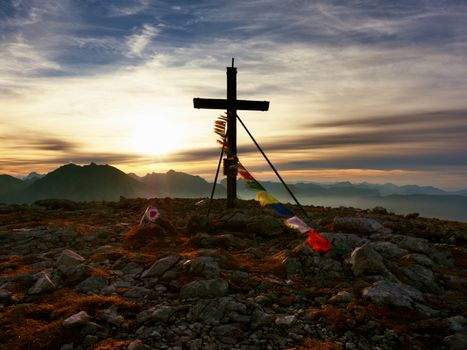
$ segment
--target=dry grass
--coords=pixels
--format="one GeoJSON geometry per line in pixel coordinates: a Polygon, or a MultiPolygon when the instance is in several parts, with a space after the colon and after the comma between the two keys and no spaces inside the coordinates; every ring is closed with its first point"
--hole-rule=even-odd
{"type": "Polygon", "coordinates": [[[303,344],[299,347],[295,349],[300,350],[343,350],[344,348],[342,344],[340,343],[329,341],[320,340],[311,338],[308,338],[304,339],[303,344]]]}

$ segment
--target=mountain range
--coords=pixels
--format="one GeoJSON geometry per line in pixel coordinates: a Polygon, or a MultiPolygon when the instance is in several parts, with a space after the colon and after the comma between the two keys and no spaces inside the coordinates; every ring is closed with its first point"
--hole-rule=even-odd
{"type": "MultiPolygon", "coordinates": [[[[94,163],[82,166],[71,163],[62,166],[46,175],[32,173],[22,179],[7,175],[0,175],[0,203],[32,203],[38,200],[50,198],[66,199],[76,201],[116,201],[122,196],[129,198],[144,197],[163,197],[190,198],[209,197],[213,185],[201,177],[171,170],[166,173],[151,173],[141,177],[134,174],[127,174],[109,165],[98,165],[94,163]]],[[[351,206],[359,208],[369,208],[380,206],[399,213],[410,213],[417,212],[424,216],[442,218],[467,222],[467,191],[449,192],[434,187],[412,185],[398,186],[390,183],[382,184],[340,182],[329,184],[301,182],[289,185],[291,190],[302,204],[307,204],[338,207],[339,206],[351,206]]],[[[280,183],[265,181],[261,184],[282,202],[292,202],[291,197],[280,183]]],[[[255,197],[255,192],[248,189],[243,181],[239,180],[237,188],[239,198],[250,199],[255,197]]],[[[224,197],[226,192],[225,179],[216,186],[216,197],[224,197]]]]}

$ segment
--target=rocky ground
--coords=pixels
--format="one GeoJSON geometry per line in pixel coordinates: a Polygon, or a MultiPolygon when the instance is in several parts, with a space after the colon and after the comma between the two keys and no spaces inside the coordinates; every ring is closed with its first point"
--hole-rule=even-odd
{"type": "Polygon", "coordinates": [[[237,210],[226,212],[224,200],[216,200],[209,227],[204,224],[206,206],[195,206],[197,200],[167,199],[155,200],[163,214],[158,224],[137,225],[148,201],[122,199],[118,202],[81,203],[47,200],[30,205],[0,206],[0,349],[245,349],[467,349],[467,224],[422,218],[416,214],[397,216],[381,208],[365,211],[349,208],[305,207],[325,236],[337,246],[349,252],[344,256],[331,251],[322,255],[311,250],[299,233],[285,227],[273,211],[260,208],[255,201],[240,201],[237,210]]]}

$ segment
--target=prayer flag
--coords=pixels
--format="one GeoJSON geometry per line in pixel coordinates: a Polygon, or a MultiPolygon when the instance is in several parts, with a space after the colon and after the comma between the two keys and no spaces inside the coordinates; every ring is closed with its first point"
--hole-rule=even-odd
{"type": "Polygon", "coordinates": [[[150,221],[154,223],[158,218],[160,215],[160,213],[158,209],[154,207],[149,206],[146,211],[146,216],[148,219],[150,221]]]}
{"type": "Polygon", "coordinates": [[[269,192],[265,191],[258,191],[256,195],[256,200],[259,201],[261,206],[266,206],[266,205],[279,203],[279,201],[272,195],[269,192]]]}
{"type": "Polygon", "coordinates": [[[327,239],[322,236],[316,231],[312,228],[308,235],[307,241],[313,250],[324,253],[330,250],[333,246],[327,239]]]}
{"type": "Polygon", "coordinates": [[[296,216],[294,216],[286,220],[285,221],[286,225],[301,232],[303,234],[309,232],[311,229],[311,227],[309,226],[302,220],[298,217],[296,216]]]}
{"type": "Polygon", "coordinates": [[[294,213],[288,209],[282,204],[280,203],[276,203],[278,204],[274,204],[270,206],[273,207],[278,214],[284,217],[288,217],[289,218],[294,216],[294,213]]]}

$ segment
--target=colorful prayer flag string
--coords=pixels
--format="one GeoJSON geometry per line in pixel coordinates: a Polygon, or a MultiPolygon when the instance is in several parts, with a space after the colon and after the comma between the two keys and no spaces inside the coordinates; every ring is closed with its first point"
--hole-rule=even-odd
{"type": "MultiPolygon", "coordinates": [[[[311,247],[311,248],[319,252],[326,252],[332,249],[336,251],[338,250],[327,239],[322,236],[314,229],[309,226],[301,219],[283,205],[258,182],[240,162],[236,165],[238,174],[245,182],[247,188],[258,191],[256,195],[256,199],[262,207],[269,206],[274,209],[281,216],[285,218],[285,224],[289,227],[297,230],[303,234],[308,234],[307,242],[311,247]]],[[[223,139],[217,141],[219,143],[228,157],[234,157],[236,156],[230,149],[226,139],[226,134],[225,130],[227,121],[227,115],[221,115],[215,122],[213,131],[223,139]]]]}

